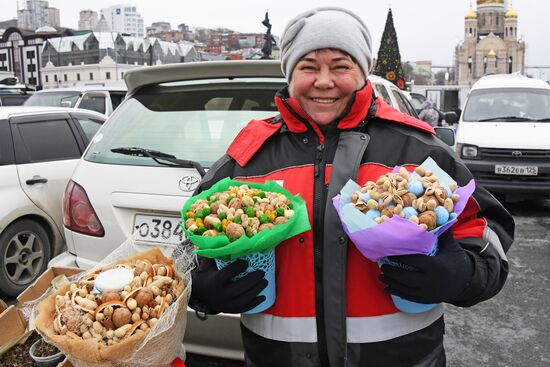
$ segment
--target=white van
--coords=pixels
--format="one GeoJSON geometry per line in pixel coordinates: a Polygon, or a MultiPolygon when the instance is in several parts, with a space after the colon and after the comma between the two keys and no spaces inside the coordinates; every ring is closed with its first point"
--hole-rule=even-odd
{"type": "Polygon", "coordinates": [[[474,84],[466,100],[456,133],[456,150],[474,175],[478,183],[504,200],[516,200],[531,197],[550,196],[550,85],[544,81],[515,74],[485,76],[474,84]]]}

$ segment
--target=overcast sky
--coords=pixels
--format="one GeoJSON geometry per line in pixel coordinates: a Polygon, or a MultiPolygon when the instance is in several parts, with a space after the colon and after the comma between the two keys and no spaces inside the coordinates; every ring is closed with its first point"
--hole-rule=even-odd
{"type": "MultiPolygon", "coordinates": [[[[135,5],[142,16],[146,27],[157,21],[169,21],[174,29],[182,22],[192,27],[226,27],[241,32],[266,32],[261,22],[267,9],[272,25],[272,33],[279,36],[290,19],[300,12],[318,6],[337,5],[350,9],[362,17],[370,29],[373,38],[375,53],[378,49],[389,6],[392,8],[401,54],[403,61],[432,60],[435,65],[452,65],[455,45],[463,39],[464,16],[468,8],[469,0],[380,0],[376,1],[362,0],[315,1],[311,0],[275,0],[271,1],[217,0],[180,1],[174,0],[132,0],[127,2],[135,5]]],[[[519,14],[518,35],[523,36],[527,45],[526,64],[531,66],[536,65],[550,66],[550,32],[548,25],[550,14],[550,0],[514,0],[513,5],[519,14]]],[[[61,25],[77,29],[80,10],[89,8],[98,12],[101,8],[124,3],[113,0],[49,0],[50,5],[60,9],[61,25]]],[[[17,0],[0,0],[0,21],[16,17],[17,0]]]]}

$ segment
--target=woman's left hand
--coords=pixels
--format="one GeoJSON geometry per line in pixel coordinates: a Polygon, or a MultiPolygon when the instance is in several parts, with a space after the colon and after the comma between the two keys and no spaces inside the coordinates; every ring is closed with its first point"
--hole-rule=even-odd
{"type": "Polygon", "coordinates": [[[417,269],[417,271],[412,271],[386,264],[381,266],[382,273],[378,278],[387,285],[385,291],[411,301],[427,304],[445,302],[452,302],[458,300],[460,295],[468,286],[472,278],[474,270],[474,261],[468,253],[459,244],[453,237],[452,227],[440,236],[438,252],[435,256],[430,256],[418,254],[411,255],[391,256],[389,260],[417,269]]]}

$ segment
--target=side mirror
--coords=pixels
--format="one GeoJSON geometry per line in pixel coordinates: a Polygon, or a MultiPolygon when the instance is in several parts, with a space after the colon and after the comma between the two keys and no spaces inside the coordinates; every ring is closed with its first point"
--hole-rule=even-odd
{"type": "Polygon", "coordinates": [[[456,113],[456,112],[451,111],[445,113],[444,116],[445,121],[449,124],[454,124],[458,123],[458,116],[456,113]]]}
{"type": "Polygon", "coordinates": [[[65,107],[70,108],[72,107],[72,102],[70,101],[61,101],[61,107],[65,107]]]}
{"type": "MultiPolygon", "coordinates": [[[[436,137],[438,138],[451,147],[455,145],[455,133],[453,129],[445,127],[435,127],[436,137]]],[[[455,116],[456,118],[456,113],[455,116]]]]}

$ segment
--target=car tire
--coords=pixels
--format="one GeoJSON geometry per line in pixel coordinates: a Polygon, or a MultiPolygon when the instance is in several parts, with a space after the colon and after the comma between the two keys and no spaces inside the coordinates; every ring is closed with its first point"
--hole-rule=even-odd
{"type": "Polygon", "coordinates": [[[10,297],[16,297],[26,288],[46,269],[51,256],[51,242],[45,229],[38,223],[32,220],[25,219],[16,222],[7,227],[0,236],[0,293],[10,297]]]}

